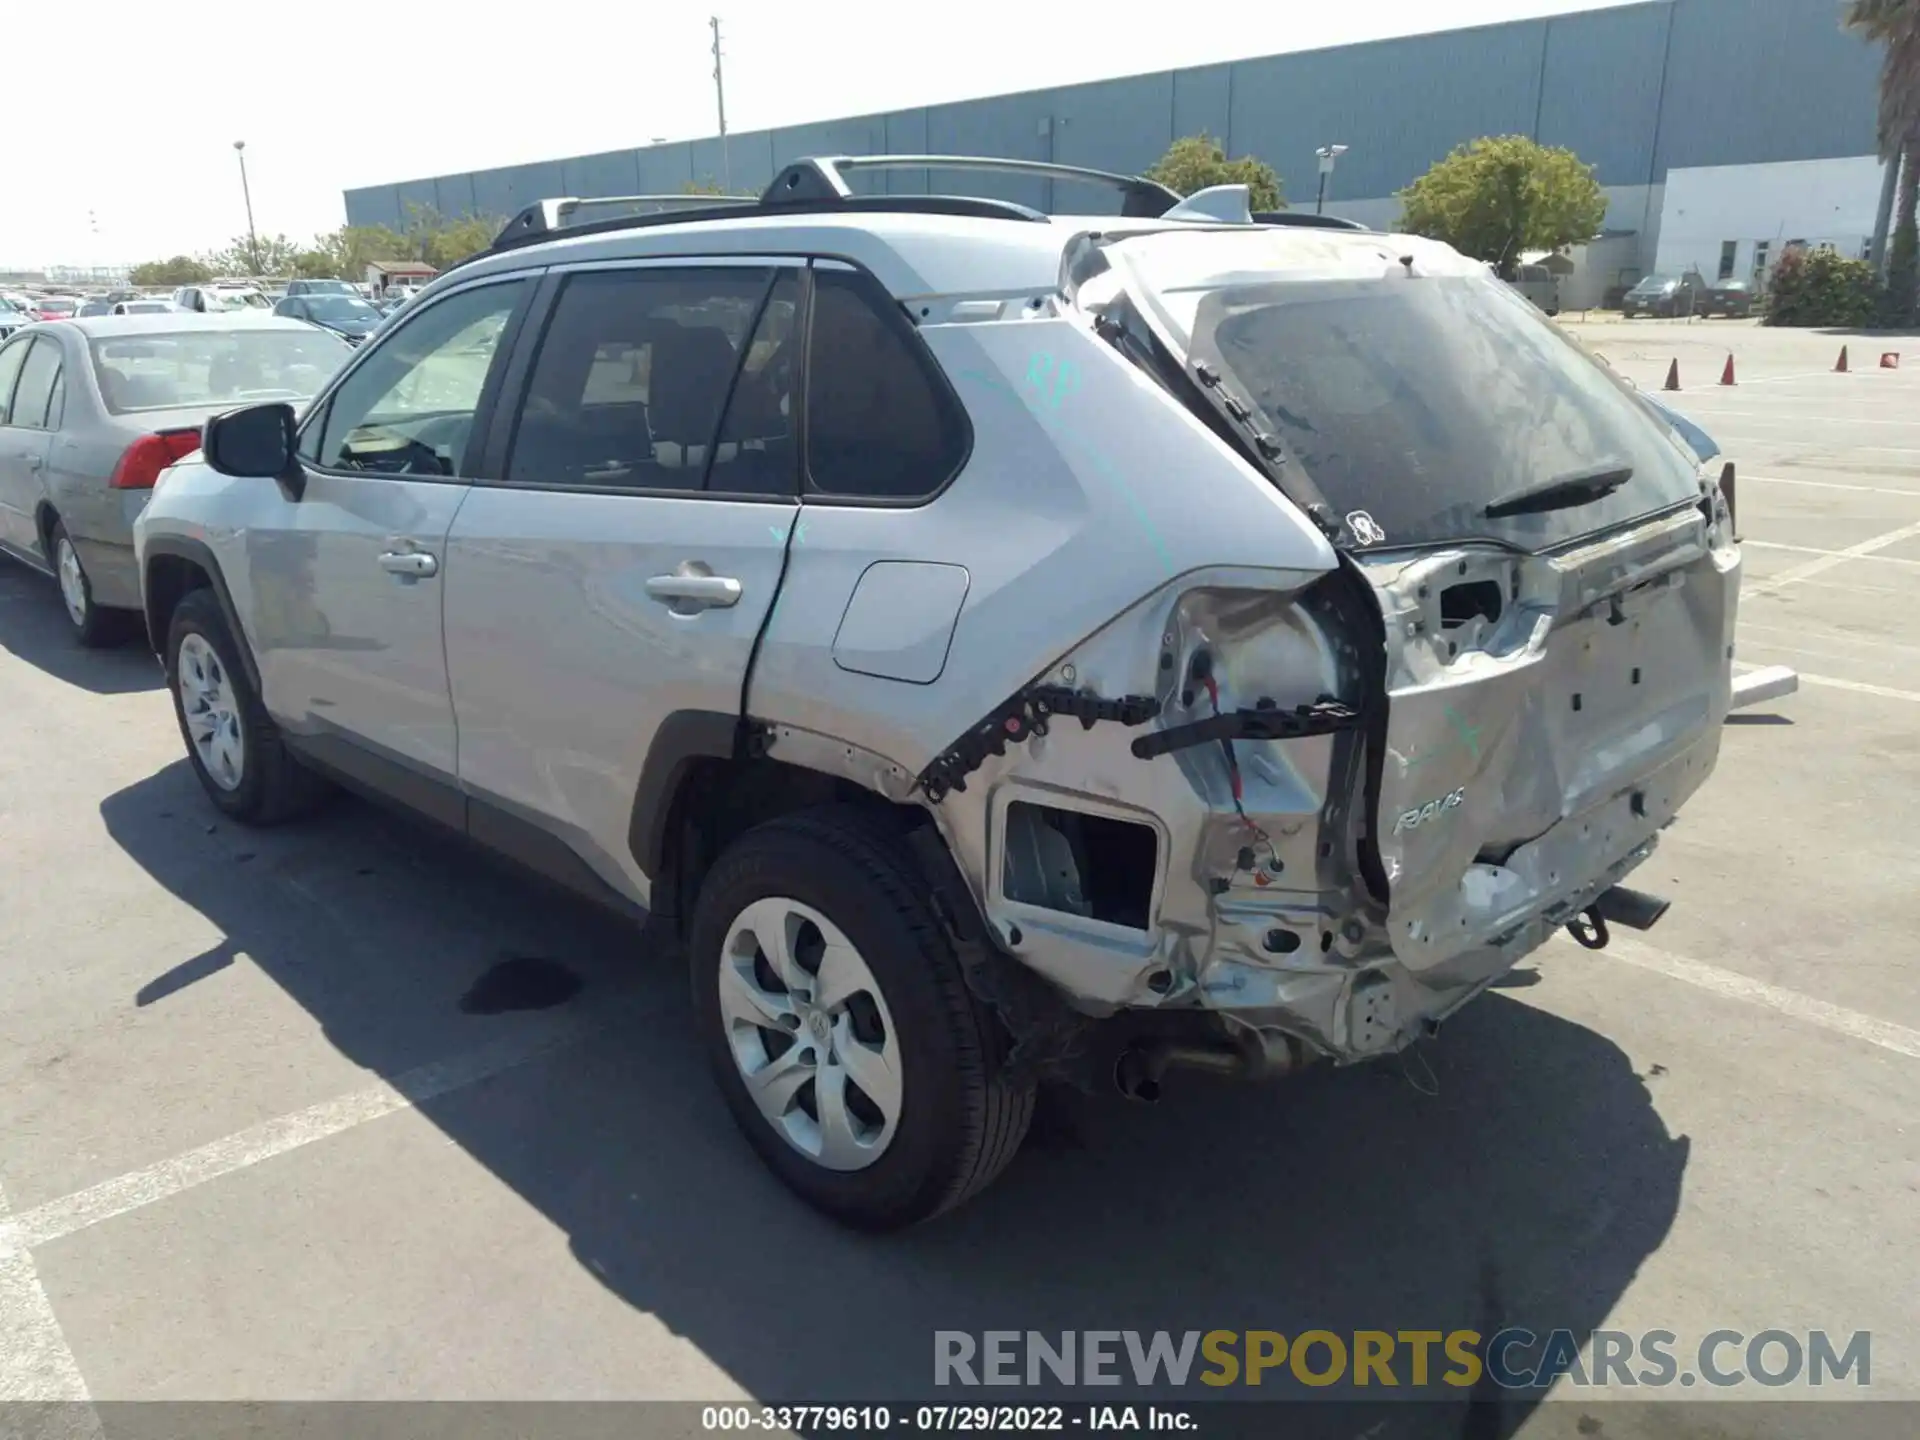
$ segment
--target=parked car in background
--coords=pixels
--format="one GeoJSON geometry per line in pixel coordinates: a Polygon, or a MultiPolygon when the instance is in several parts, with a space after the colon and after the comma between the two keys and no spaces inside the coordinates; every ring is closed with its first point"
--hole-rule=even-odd
{"type": "Polygon", "coordinates": [[[118,301],[113,305],[111,313],[117,315],[174,313],[177,309],[169,299],[151,297],[138,297],[118,301]]]}
{"type": "Polygon", "coordinates": [[[1718,314],[1733,318],[1745,318],[1753,315],[1755,298],[1752,282],[1736,278],[1716,280],[1704,290],[1699,300],[1696,312],[1703,317],[1718,314]]]}
{"type": "Polygon", "coordinates": [[[56,577],[66,611],[81,644],[100,645],[127,633],[140,602],[131,528],[159,471],[199,445],[201,424],[213,413],[265,398],[301,403],[316,393],[350,352],[341,340],[304,324],[249,312],[205,316],[172,314],[109,316],[27,326],[0,346],[0,549],[56,577]]]}
{"type": "Polygon", "coordinates": [[[65,296],[41,296],[34,301],[31,313],[34,319],[43,321],[71,318],[78,309],[79,302],[75,297],[65,296]]]}
{"type": "Polygon", "coordinates": [[[1638,282],[1626,292],[1621,302],[1622,318],[1631,318],[1642,314],[1659,318],[1678,318],[1692,315],[1698,312],[1705,288],[1696,275],[1691,273],[1684,275],[1649,275],[1638,282]]]}
{"type": "Polygon", "coordinates": [[[33,322],[34,318],[30,312],[24,298],[8,294],[0,294],[0,341],[4,339],[18,329],[33,322]]]}
{"type": "MultiPolygon", "coordinates": [[[[1731,695],[1730,640],[1741,570],[1725,494],[1657,414],[1477,261],[1423,237],[1264,225],[1217,192],[1196,205],[1146,178],[1114,177],[1126,213],[1054,217],[982,197],[852,195],[840,168],[914,163],[876,156],[790,164],[759,203],[567,226],[567,202],[531,206],[488,252],[451,268],[363,345],[307,410],[252,405],[208,421],[203,452],[169,469],[136,527],[150,642],[164,662],[185,752],[212,808],[244,824],[291,819],[344,777],[680,936],[694,994],[684,1018],[745,1138],[786,1185],[840,1221],[876,1230],[927,1219],[987,1185],[1020,1146],[1043,1075],[1152,1098],[1175,1066],[1250,1079],[1398,1055],[1560,931],[1649,926],[1665,902],[1621,888],[1714,767],[1731,695]]],[[[1522,1094],[1543,1054],[1502,1076],[1522,1094]]]]}
{"type": "Polygon", "coordinates": [[[382,318],[379,312],[355,295],[324,292],[304,295],[289,295],[274,307],[274,314],[308,322],[333,332],[352,344],[358,344],[379,327],[382,318]]]}
{"type": "Polygon", "coordinates": [[[86,318],[112,314],[115,302],[105,295],[88,295],[81,298],[74,314],[74,318],[86,318]]]}
{"type": "Polygon", "coordinates": [[[294,279],[288,282],[285,292],[287,298],[315,295],[339,295],[360,298],[360,291],[352,283],[338,279],[294,279]]]}
{"type": "Polygon", "coordinates": [[[226,313],[248,309],[270,311],[271,304],[260,290],[251,286],[213,284],[184,287],[173,293],[172,302],[179,311],[208,314],[226,313]]]}

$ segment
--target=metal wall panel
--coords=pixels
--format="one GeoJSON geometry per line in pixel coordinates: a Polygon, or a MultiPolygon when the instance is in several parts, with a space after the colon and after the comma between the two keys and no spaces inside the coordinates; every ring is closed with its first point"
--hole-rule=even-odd
{"type": "Polygon", "coordinates": [[[571,197],[588,198],[639,194],[639,169],[634,150],[628,149],[562,161],[564,194],[571,197]]]}
{"type": "Polygon", "coordinates": [[[1206,134],[1228,145],[1230,154],[1237,155],[1239,151],[1231,149],[1230,122],[1230,100],[1232,89],[1232,65],[1223,64],[1174,72],[1173,120],[1172,127],[1176,137],[1206,134]]]}
{"type": "Polygon", "coordinates": [[[1596,179],[1604,186],[1648,184],[1653,173],[1655,136],[1660,110],[1660,91],[1671,5],[1659,2],[1549,19],[1537,138],[1543,144],[1567,147],[1596,169],[1596,179]]]}
{"type": "Polygon", "coordinates": [[[1531,133],[1537,115],[1545,23],[1528,21],[1236,63],[1232,73],[1231,140],[1234,151],[1256,154],[1279,170],[1290,203],[1311,203],[1317,182],[1316,146],[1342,142],[1352,148],[1339,162],[1334,182],[1336,193],[1356,197],[1385,196],[1410,182],[1462,140],[1485,134],[1531,133]]]}
{"type": "MultiPolygon", "coordinates": [[[[1053,159],[1060,163],[1132,173],[1149,167],[1176,138],[1173,130],[1174,76],[1170,73],[1064,88],[1053,93],[1053,159]]],[[[1054,204],[1086,213],[1118,213],[1120,195],[1106,188],[1055,183],[1054,204]]]]}
{"type": "MultiPolygon", "coordinates": [[[[811,153],[983,153],[1135,171],[1150,166],[1174,137],[1204,132],[1274,165],[1294,203],[1311,203],[1316,183],[1315,146],[1347,143],[1330,193],[1359,200],[1387,198],[1459,143],[1484,134],[1523,133],[1576,150],[1608,187],[1658,184],[1668,169],[1872,153],[1878,53],[1840,30],[1836,0],[1655,0],[1611,9],[1301,53],[730,136],[728,160],[735,189],[758,188],[786,161],[811,153]]],[[[346,192],[351,222],[400,225],[408,201],[501,216],[547,194],[677,192],[697,175],[719,179],[718,140],[706,139],[346,192]]],[[[906,171],[865,178],[856,188],[901,193],[962,189],[1041,206],[1083,203],[1077,187],[1050,187],[1046,182],[906,171]]]]}
{"type": "Polygon", "coordinates": [[[1658,170],[1876,154],[1875,117],[1879,52],[1839,28],[1840,5],[1824,0],[1674,0],[1671,44],[1657,150],[1658,170]]]}
{"type": "Polygon", "coordinates": [[[401,218],[396,185],[354,188],[343,193],[348,225],[397,227],[401,218]]]}
{"type": "Polygon", "coordinates": [[[475,204],[473,176],[470,172],[456,175],[436,178],[434,182],[435,207],[441,215],[453,218],[479,213],[475,204]]]}
{"type": "MultiPolygon", "coordinates": [[[[1032,92],[983,100],[927,107],[928,149],[935,154],[981,155],[1047,161],[1053,157],[1051,92],[1032,92]]],[[[1045,181],[1014,177],[974,175],[934,170],[929,177],[930,188],[937,192],[954,190],[1044,208],[1048,205],[1049,187],[1045,181]]]]}
{"type": "Polygon", "coordinates": [[[405,182],[395,187],[397,194],[400,228],[404,228],[416,211],[435,211],[438,206],[438,184],[432,179],[405,182]]]}

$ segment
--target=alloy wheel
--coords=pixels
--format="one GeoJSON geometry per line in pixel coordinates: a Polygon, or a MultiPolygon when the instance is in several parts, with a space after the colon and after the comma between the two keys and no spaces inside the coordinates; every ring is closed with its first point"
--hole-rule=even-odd
{"type": "Polygon", "coordinates": [[[719,1005],[731,1055],[759,1112],[789,1144],[825,1169],[858,1171],[875,1163],[891,1143],[901,1115],[903,1072],[898,1034],[873,971],[846,935],[820,912],[792,898],[768,897],[749,904],[732,922],[720,954],[719,1005]]]}
{"type": "Polygon", "coordinates": [[[190,741],[205,773],[224,791],[238,790],[244,778],[244,726],[232,681],[215,648],[199,633],[187,634],[180,643],[176,668],[180,702],[190,741]]]}

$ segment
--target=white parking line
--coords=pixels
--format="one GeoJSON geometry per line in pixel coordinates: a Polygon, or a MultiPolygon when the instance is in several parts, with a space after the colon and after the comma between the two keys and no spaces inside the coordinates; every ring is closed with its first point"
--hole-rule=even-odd
{"type": "MultiPolygon", "coordinates": [[[[1743,548],[1748,548],[1822,556],[1838,556],[1841,552],[1815,547],[1776,542],[1759,541],[1743,537],[1740,543],[1743,548]]],[[[1844,557],[1851,560],[1858,560],[1874,564],[1920,568],[1920,560],[1875,554],[1844,557]]]]}
{"type": "Polygon", "coordinates": [[[614,1017],[603,1010],[591,1016],[575,1015],[521,1032],[454,1058],[419,1067],[394,1078],[259,1124],[168,1159],[21,1212],[0,1223],[0,1254],[10,1246],[24,1249],[42,1245],[359,1126],[492,1077],[552,1051],[609,1023],[614,1017]]]}
{"type": "Polygon", "coordinates": [[[1724,997],[1759,1006],[1827,1030],[1911,1058],[1920,1059],[1920,1031],[1890,1022],[1726,969],[1662,951],[1630,937],[1615,935],[1602,953],[1606,956],[1724,997]]]}
{"type": "Polygon", "coordinates": [[[1753,595],[1773,594],[1803,579],[1810,578],[1920,535],[1920,522],[1915,522],[1859,543],[1789,568],[1777,575],[1750,587],[1747,593],[1753,595]]]}
{"type": "Polygon", "coordinates": [[[1920,487],[1906,488],[1891,486],[1878,486],[1774,476],[1736,473],[1736,483],[1754,482],[1799,487],[1903,496],[1920,500],[1920,487]]]}
{"type": "MultiPolygon", "coordinates": [[[[57,1403],[61,1409],[50,1414],[66,1418],[70,1434],[76,1437],[98,1436],[100,1428],[85,1381],[58,1322],[26,1245],[0,1239],[0,1406],[27,1403],[57,1403]]],[[[4,1224],[9,1211],[4,1191],[0,1191],[0,1224],[4,1224]]]]}

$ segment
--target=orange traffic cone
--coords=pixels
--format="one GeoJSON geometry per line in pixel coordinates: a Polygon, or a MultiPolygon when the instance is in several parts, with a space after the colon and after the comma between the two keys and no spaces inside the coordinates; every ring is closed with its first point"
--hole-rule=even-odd
{"type": "Polygon", "coordinates": [[[1834,368],[1834,373],[1848,373],[1849,369],[1847,347],[1843,345],[1837,362],[1834,368]]]}
{"type": "Polygon", "coordinates": [[[1884,352],[1880,358],[1880,368],[1895,369],[1899,368],[1899,352],[1884,352]]]}
{"type": "Polygon", "coordinates": [[[1732,386],[1736,385],[1734,358],[1730,353],[1726,360],[1719,382],[1721,386],[1732,386]]]}
{"type": "Polygon", "coordinates": [[[1677,357],[1671,363],[1663,388],[1667,391],[1678,391],[1680,387],[1677,357]]]}

